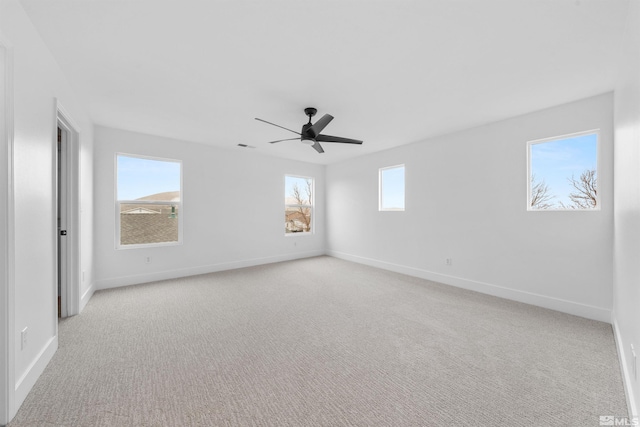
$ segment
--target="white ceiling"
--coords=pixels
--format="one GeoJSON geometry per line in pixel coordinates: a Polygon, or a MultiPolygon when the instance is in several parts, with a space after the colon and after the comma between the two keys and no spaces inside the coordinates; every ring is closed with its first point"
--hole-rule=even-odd
{"type": "Polygon", "coordinates": [[[246,0],[20,0],[70,82],[83,97],[96,124],[236,149],[238,143],[251,145],[263,153],[310,162],[327,164],[610,91],[614,86],[617,58],[629,0],[425,0],[421,1],[291,0],[284,1],[246,0]],[[309,106],[318,108],[317,119],[327,112],[336,117],[323,133],[365,140],[362,146],[324,143],[324,155],[295,140],[271,145],[267,141],[296,136],[286,131],[254,120],[256,116],[298,131],[306,119],[302,108],[309,106]]]}

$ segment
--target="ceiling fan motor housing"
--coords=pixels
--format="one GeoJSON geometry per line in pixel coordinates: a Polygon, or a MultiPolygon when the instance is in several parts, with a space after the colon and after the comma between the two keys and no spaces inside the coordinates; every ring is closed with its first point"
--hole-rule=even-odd
{"type": "Polygon", "coordinates": [[[310,145],[312,145],[317,141],[307,131],[309,128],[313,126],[310,121],[309,123],[305,124],[303,124],[301,132],[301,142],[310,145]]]}

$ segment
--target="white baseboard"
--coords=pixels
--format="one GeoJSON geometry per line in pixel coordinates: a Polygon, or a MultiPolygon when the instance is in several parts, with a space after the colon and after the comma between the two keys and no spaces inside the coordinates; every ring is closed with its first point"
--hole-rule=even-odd
{"type": "Polygon", "coordinates": [[[82,312],[86,305],[93,295],[95,291],[95,284],[92,283],[91,285],[84,293],[81,297],[79,311],[80,314],[82,312]]]}
{"type": "Polygon", "coordinates": [[[494,296],[554,310],[607,323],[611,323],[611,310],[538,294],[517,290],[482,282],[434,272],[417,268],[354,255],[336,251],[327,251],[327,255],[346,260],[421,278],[494,296]]]}
{"type": "Polygon", "coordinates": [[[616,317],[614,312],[612,314],[611,321],[620,365],[622,378],[624,386],[626,399],[627,399],[628,415],[630,419],[638,419],[639,414],[638,414],[635,395],[633,390],[631,373],[629,372],[624,342],[622,339],[616,317]]]}
{"type": "Polygon", "coordinates": [[[15,408],[20,408],[25,399],[39,378],[54,355],[58,347],[58,337],[55,336],[51,338],[40,352],[34,361],[27,369],[25,373],[20,377],[16,383],[15,392],[15,408]]]}
{"type": "Polygon", "coordinates": [[[250,259],[233,261],[188,268],[161,271],[145,274],[132,275],[100,280],[95,282],[95,289],[98,290],[151,282],[222,271],[273,263],[311,257],[326,255],[324,250],[309,251],[290,253],[280,255],[250,259]]]}

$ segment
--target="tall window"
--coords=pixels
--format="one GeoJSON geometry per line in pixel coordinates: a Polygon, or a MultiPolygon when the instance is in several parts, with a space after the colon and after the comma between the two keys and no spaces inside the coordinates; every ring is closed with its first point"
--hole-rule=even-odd
{"type": "Polygon", "coordinates": [[[182,209],[181,186],[181,162],[176,160],[158,159],[122,154],[117,154],[116,158],[117,194],[116,208],[117,228],[117,248],[135,247],[142,245],[176,244],[181,242],[181,217],[182,209]]]}
{"type": "Polygon", "coordinates": [[[379,171],[379,211],[404,211],[405,207],[405,169],[404,165],[398,165],[396,166],[381,168],[379,171]]]}
{"type": "Polygon", "coordinates": [[[529,175],[528,202],[528,210],[592,210],[599,209],[599,200],[597,181],[597,157],[598,131],[590,131],[528,142],[529,175]]]}
{"type": "Polygon", "coordinates": [[[313,206],[314,182],[313,178],[286,175],[285,178],[285,234],[296,233],[308,233],[312,231],[313,219],[313,206]]]}

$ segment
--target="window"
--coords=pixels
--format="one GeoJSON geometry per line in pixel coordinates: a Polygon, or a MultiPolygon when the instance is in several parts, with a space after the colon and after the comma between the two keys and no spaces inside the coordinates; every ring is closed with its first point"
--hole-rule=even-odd
{"type": "Polygon", "coordinates": [[[285,178],[285,234],[296,233],[309,233],[312,231],[313,217],[313,204],[314,182],[312,178],[286,175],[285,178]]]}
{"type": "Polygon", "coordinates": [[[117,236],[117,248],[124,248],[138,247],[140,245],[176,244],[181,242],[181,216],[182,212],[181,183],[181,162],[176,160],[157,159],[123,154],[117,154],[116,158],[117,194],[116,200],[117,236]]]}
{"type": "Polygon", "coordinates": [[[403,165],[388,167],[379,169],[379,211],[404,211],[405,207],[405,167],[403,165]]]}
{"type": "Polygon", "coordinates": [[[600,209],[597,184],[597,157],[598,131],[589,131],[569,135],[528,142],[528,210],[591,210],[600,209]]]}

